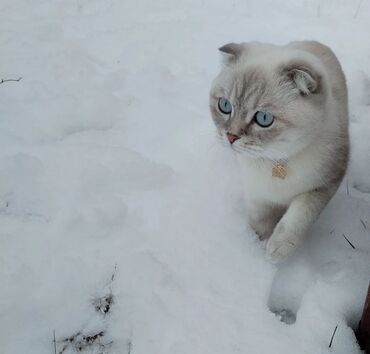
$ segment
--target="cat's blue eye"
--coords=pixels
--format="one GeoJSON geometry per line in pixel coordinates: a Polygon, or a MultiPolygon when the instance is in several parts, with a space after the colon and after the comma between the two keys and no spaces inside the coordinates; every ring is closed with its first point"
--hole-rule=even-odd
{"type": "Polygon", "coordinates": [[[260,126],[264,128],[266,128],[272,125],[274,121],[274,117],[270,112],[258,111],[255,114],[254,118],[256,123],[260,126]]]}
{"type": "Polygon", "coordinates": [[[232,110],[232,105],[230,101],[228,99],[224,98],[219,98],[218,105],[219,110],[224,114],[231,114],[232,110]]]}

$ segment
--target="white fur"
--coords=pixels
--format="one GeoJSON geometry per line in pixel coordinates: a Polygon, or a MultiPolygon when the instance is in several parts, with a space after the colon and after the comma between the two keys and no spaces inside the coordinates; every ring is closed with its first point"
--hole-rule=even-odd
{"type": "MultiPolygon", "coordinates": [[[[227,51],[229,58],[219,76],[215,79],[211,94],[211,105],[215,103],[215,97],[228,97],[231,102],[238,102],[237,108],[244,104],[235,92],[235,81],[249,70],[262,70],[269,81],[271,96],[261,94],[261,100],[273,100],[275,107],[284,102],[279,113],[294,123],[294,128],[284,130],[284,136],[251,148],[248,152],[244,145],[250,138],[247,134],[233,144],[232,148],[238,152],[237,157],[240,165],[250,220],[254,220],[254,225],[261,229],[263,234],[273,223],[273,231],[267,243],[267,250],[273,261],[281,261],[301,244],[308,228],[315,220],[337,189],[346,169],[348,152],[348,124],[347,93],[344,75],[336,58],[329,48],[317,42],[295,42],[281,47],[256,43],[226,46],[220,49],[227,51]],[[284,63],[288,64],[295,59],[298,63],[305,62],[321,82],[317,82],[305,71],[295,70],[294,82],[302,95],[291,101],[286,97],[290,93],[285,91],[278,79],[278,71],[284,63]],[[272,221],[264,217],[264,209],[275,208],[284,208],[285,212],[280,220],[272,221]],[[284,179],[272,175],[273,167],[281,161],[286,164],[287,174],[284,179]],[[314,91],[316,83],[320,92],[311,95],[310,89],[314,91]]],[[[219,122],[219,133],[224,137],[227,131],[237,134],[245,123],[251,122],[254,112],[265,102],[258,102],[254,110],[247,101],[243,110],[248,116],[238,117],[236,111],[232,113],[229,125],[224,129],[219,122]]]]}

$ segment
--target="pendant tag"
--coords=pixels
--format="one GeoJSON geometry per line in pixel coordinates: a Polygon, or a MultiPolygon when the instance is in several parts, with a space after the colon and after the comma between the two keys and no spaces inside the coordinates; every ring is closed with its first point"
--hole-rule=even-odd
{"type": "Polygon", "coordinates": [[[281,179],[285,179],[287,175],[287,167],[285,164],[277,163],[272,169],[272,177],[276,177],[281,179]]]}

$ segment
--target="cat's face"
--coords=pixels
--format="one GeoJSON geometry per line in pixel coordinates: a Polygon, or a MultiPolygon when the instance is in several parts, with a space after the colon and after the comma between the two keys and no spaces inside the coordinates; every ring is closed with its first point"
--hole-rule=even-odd
{"type": "Polygon", "coordinates": [[[326,96],[322,77],[313,65],[300,57],[295,58],[293,53],[286,53],[279,47],[244,45],[229,44],[219,49],[227,54],[227,62],[213,83],[210,96],[210,109],[215,124],[221,137],[233,150],[254,157],[269,158],[273,160],[286,159],[308,146],[320,131],[320,127],[324,122],[325,111],[324,106],[326,96]]]}

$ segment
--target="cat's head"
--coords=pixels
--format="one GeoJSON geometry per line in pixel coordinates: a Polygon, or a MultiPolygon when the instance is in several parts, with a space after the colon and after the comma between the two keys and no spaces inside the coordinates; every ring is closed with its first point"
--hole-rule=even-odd
{"type": "Polygon", "coordinates": [[[214,80],[210,95],[210,109],[215,124],[222,139],[236,151],[254,157],[270,158],[274,160],[287,159],[314,142],[315,138],[321,131],[325,122],[327,94],[325,71],[319,60],[310,53],[289,48],[257,43],[244,43],[240,44],[230,43],[219,49],[224,58],[224,62],[220,73],[214,80]]]}

